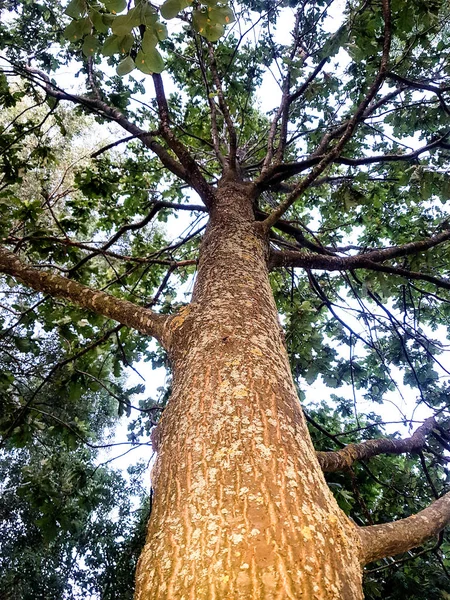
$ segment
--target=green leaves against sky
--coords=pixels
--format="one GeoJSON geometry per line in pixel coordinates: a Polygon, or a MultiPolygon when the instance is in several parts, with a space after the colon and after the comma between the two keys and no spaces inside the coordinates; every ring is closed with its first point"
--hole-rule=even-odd
{"type": "MultiPolygon", "coordinates": [[[[126,10],[127,4],[125,0],[106,0],[102,3],[86,0],[71,0],[65,10],[66,15],[73,19],[64,31],[64,35],[71,43],[77,43],[82,39],[82,52],[88,58],[99,52],[105,56],[124,55],[117,68],[118,75],[126,75],[136,68],[145,74],[160,73],[164,68],[164,61],[157,47],[158,43],[165,40],[168,35],[166,24],[160,22],[157,9],[148,0],[137,0],[134,6],[124,14],[119,14],[126,10]]],[[[224,34],[226,25],[234,21],[233,11],[226,3],[215,0],[206,0],[202,3],[192,0],[165,0],[160,9],[160,14],[164,19],[171,20],[183,13],[183,18],[191,21],[194,30],[211,42],[219,40],[224,34]],[[192,9],[184,13],[185,9],[192,9]]]]}

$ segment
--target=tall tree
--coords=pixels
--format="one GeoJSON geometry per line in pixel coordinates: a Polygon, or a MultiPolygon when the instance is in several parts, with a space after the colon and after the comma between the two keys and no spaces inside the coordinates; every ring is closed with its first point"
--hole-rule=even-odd
{"type": "MultiPolygon", "coordinates": [[[[168,357],[173,378],[170,399],[151,437],[158,456],[153,470],[154,505],[136,575],[136,598],[306,598],[355,600],[362,597],[362,566],[415,548],[439,533],[450,519],[450,495],[444,493],[442,470],[430,475],[426,459],[443,464],[442,448],[448,448],[448,382],[443,343],[432,336],[449,322],[448,240],[450,71],[447,3],[438,1],[349,1],[333,11],[335,2],[244,2],[233,10],[223,2],[167,0],[158,9],[145,0],[71,1],[65,8],[52,0],[35,2],[7,1],[0,31],[4,64],[0,90],[4,106],[11,107],[26,96],[47,111],[37,122],[30,106],[3,129],[0,273],[5,274],[5,287],[6,333],[28,327],[28,340],[55,329],[71,358],[95,356],[106,343],[118,369],[143,353],[157,363],[161,352],[146,350],[146,338],[154,337],[168,357]],[[389,400],[401,376],[431,413],[407,439],[369,439],[346,446],[335,433],[327,433],[334,446],[315,452],[299,402],[318,375],[331,388],[343,387],[344,398],[335,397],[336,408],[348,407],[347,388],[373,402],[389,400]],[[417,453],[437,500],[410,517],[378,523],[352,521],[339,506],[322,473],[351,469],[356,462],[384,454],[417,453]],[[60,127],[59,104],[95,115],[95,130],[111,122],[128,133],[92,154],[96,162],[81,168],[64,194],[45,183],[46,164],[59,158],[49,153],[53,127],[60,127]],[[170,242],[153,221],[188,212],[194,215],[193,228],[180,240],[170,242]],[[269,74],[279,103],[268,115],[258,110],[258,88],[269,74]],[[185,281],[196,266],[192,299],[181,307],[168,284],[185,281]],[[77,64],[82,91],[65,86],[64,66],[77,64]],[[18,192],[27,172],[41,182],[26,200],[18,192]],[[169,37],[163,19],[179,23],[169,37]],[[30,152],[24,141],[32,135],[39,141],[30,152]],[[176,91],[167,96],[163,85],[172,81],[176,91]],[[125,153],[106,153],[128,143],[125,153]],[[144,86],[153,80],[152,99],[144,86]]],[[[39,394],[27,398],[14,392],[11,421],[4,429],[4,444],[13,443],[39,394]]],[[[78,393],[95,375],[88,367],[70,381],[78,393]]],[[[16,390],[11,370],[1,379],[4,390],[16,390]]],[[[156,403],[146,408],[159,415],[162,407],[156,403]]]]}

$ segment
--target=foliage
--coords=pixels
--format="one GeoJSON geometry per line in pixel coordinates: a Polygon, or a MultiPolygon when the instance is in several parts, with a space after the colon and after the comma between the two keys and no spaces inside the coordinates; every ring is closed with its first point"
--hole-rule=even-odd
{"type": "Polygon", "coordinates": [[[91,596],[105,598],[132,598],[134,568],[143,543],[148,507],[142,498],[142,507],[134,511],[132,498],[142,497],[142,491],[136,482],[128,484],[119,473],[103,467],[95,469],[93,453],[85,449],[70,452],[65,444],[42,435],[26,449],[4,452],[0,464],[0,471],[5,484],[0,502],[1,526],[0,595],[7,600],[41,598],[84,598],[91,596]]]}

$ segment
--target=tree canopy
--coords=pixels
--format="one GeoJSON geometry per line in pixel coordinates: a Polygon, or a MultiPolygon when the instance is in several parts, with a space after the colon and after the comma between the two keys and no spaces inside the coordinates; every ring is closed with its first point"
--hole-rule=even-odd
{"type": "MultiPolygon", "coordinates": [[[[65,597],[72,585],[105,598],[132,598],[132,576],[149,502],[134,479],[126,483],[118,473],[96,465],[97,455],[118,415],[129,416],[129,445],[147,444],[170,394],[170,378],[159,398],[135,399],[144,388],[128,386],[124,377],[139,360],[171,370],[164,348],[164,317],[178,315],[188,301],[213,191],[221,180],[236,178],[253,186],[253,213],[270,237],[271,284],[282,323],[292,372],[320,461],[339,506],[359,525],[374,525],[414,515],[448,490],[447,452],[450,448],[448,329],[450,322],[450,59],[450,8],[440,0],[316,0],[244,0],[238,4],[205,0],[168,0],[157,6],[145,0],[6,1],[0,4],[0,271],[3,275],[0,291],[0,414],[3,532],[0,585],[11,598],[65,597]],[[140,512],[133,513],[133,493],[142,501],[140,512]],[[90,578],[80,566],[83,561],[95,572],[90,578]],[[39,578],[48,589],[29,588],[39,578]],[[147,335],[155,336],[162,345],[150,345],[147,335]]],[[[366,598],[441,598],[450,595],[449,540],[442,532],[438,539],[395,559],[385,559],[367,567],[366,598]]]]}

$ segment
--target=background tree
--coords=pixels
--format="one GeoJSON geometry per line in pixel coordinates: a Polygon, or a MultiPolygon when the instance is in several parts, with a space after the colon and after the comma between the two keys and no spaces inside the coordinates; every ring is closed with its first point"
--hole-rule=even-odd
{"type": "MultiPolygon", "coordinates": [[[[65,8],[54,2],[8,2],[0,30],[4,66],[0,82],[2,102],[10,110],[27,96],[28,104],[2,130],[1,237],[0,269],[4,274],[4,402],[3,443],[10,451],[61,417],[55,412],[42,419],[49,386],[60,376],[71,398],[108,388],[123,408],[132,402],[108,384],[139,357],[160,365],[167,350],[174,376],[172,397],[152,438],[159,455],[154,472],[155,504],[137,575],[136,598],[205,597],[361,598],[361,564],[409,551],[440,532],[450,517],[443,450],[448,448],[448,373],[443,340],[449,317],[448,240],[449,9],[442,2],[350,2],[332,12],[334,2],[244,3],[232,11],[224,3],[167,1],[158,9],[143,0],[131,6],[120,0],[97,3],[74,0],[65,8]],[[94,134],[111,121],[128,134],[92,153],[94,161],[81,165],[68,189],[48,185],[48,163],[61,160],[51,149],[54,128],[64,129],[59,106],[95,116],[94,134]],[[413,423],[410,437],[387,439],[372,404],[401,399],[406,385],[414,389],[426,419],[413,423]],[[257,89],[271,73],[280,103],[268,114],[258,109],[257,89]],[[336,391],[329,408],[311,405],[307,391],[317,378],[336,391]],[[153,224],[175,213],[192,215],[180,240],[153,224]],[[192,301],[182,307],[174,289],[193,273],[199,261],[192,301]],[[56,363],[44,371],[38,360],[49,337],[57,341],[56,363]],[[77,64],[81,90],[63,84],[62,66],[77,64]],[[306,403],[318,461],[314,455],[296,395],[306,403]],[[164,62],[175,91],[166,96],[161,74],[164,62]],[[152,74],[155,98],[149,98],[143,73],[152,74]],[[156,337],[163,350],[148,350],[146,335],[156,337]],[[169,36],[162,20],[176,17],[178,23],[169,36]],[[287,22],[291,37],[274,33],[287,22]],[[282,337],[273,299],[284,323],[282,337]],[[125,153],[108,152],[127,143],[125,153]],[[23,390],[33,370],[31,390],[23,390]],[[321,470],[331,473],[326,487],[321,470]]],[[[369,568],[366,597],[424,594],[416,584],[418,559],[428,564],[427,598],[448,592],[445,538],[441,535],[437,544],[369,568]]],[[[162,404],[149,400],[142,407],[152,420],[137,419],[133,439],[152,428],[161,412],[162,404]]]]}

